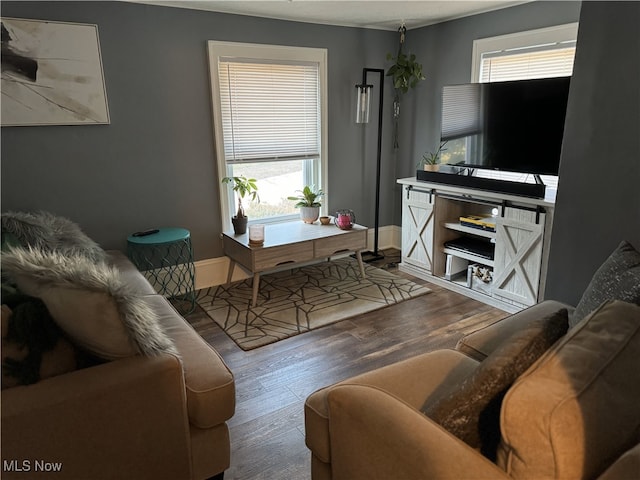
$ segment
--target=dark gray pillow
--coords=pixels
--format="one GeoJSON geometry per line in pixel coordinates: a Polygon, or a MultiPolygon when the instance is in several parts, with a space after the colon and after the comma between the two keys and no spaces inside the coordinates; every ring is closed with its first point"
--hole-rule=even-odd
{"type": "Polygon", "coordinates": [[[105,253],[99,245],[85,234],[77,224],[66,218],[44,211],[32,212],[8,212],[2,214],[2,231],[13,235],[23,247],[32,247],[39,250],[61,253],[63,255],[80,255],[95,261],[101,261],[105,259],[105,253]]]}
{"type": "Polygon", "coordinates": [[[561,309],[528,325],[508,338],[498,347],[459,385],[453,385],[448,391],[427,400],[421,410],[431,419],[472,447],[480,450],[482,454],[491,460],[495,460],[497,448],[500,440],[500,410],[503,397],[518,377],[522,374],[568,330],[568,314],[566,309],[561,309]]]}
{"type": "Polygon", "coordinates": [[[574,326],[603,303],[608,300],[620,300],[640,305],[640,253],[628,242],[622,241],[617,248],[598,269],[592,278],[570,319],[570,327],[574,326]]]}

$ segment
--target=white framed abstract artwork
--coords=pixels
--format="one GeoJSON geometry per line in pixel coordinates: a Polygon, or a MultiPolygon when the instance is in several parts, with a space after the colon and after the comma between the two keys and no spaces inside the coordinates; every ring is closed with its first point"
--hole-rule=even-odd
{"type": "Polygon", "coordinates": [[[110,124],[98,34],[97,25],[12,18],[1,18],[1,118],[1,126],[110,124]]]}

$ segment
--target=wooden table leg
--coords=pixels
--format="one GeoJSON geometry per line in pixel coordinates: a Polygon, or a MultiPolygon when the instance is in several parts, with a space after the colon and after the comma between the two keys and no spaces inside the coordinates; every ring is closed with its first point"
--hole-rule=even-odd
{"type": "Polygon", "coordinates": [[[259,289],[260,279],[260,273],[256,272],[253,277],[252,284],[253,293],[252,298],[252,305],[254,308],[257,304],[257,298],[259,289]]]}
{"type": "Polygon", "coordinates": [[[230,258],[229,266],[228,268],[227,279],[226,283],[229,284],[231,283],[232,278],[236,262],[232,259],[230,258]]]}
{"type": "Polygon", "coordinates": [[[365,270],[364,265],[361,254],[361,251],[359,250],[355,252],[356,256],[360,269],[361,276],[363,279],[366,278],[365,270]]]}

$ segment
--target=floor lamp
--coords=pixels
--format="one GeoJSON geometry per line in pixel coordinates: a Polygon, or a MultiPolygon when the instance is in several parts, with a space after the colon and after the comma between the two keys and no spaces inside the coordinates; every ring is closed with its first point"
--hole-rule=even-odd
{"type": "Polygon", "coordinates": [[[367,77],[368,73],[378,73],[380,77],[379,87],[380,89],[379,100],[377,148],[376,180],[375,203],[374,251],[362,252],[363,261],[370,262],[384,258],[384,255],[378,251],[380,192],[381,149],[382,143],[383,101],[384,79],[384,69],[379,69],[363,68],[362,80],[361,84],[356,85],[357,93],[356,123],[369,123],[369,112],[370,98],[373,85],[367,84],[367,77]]]}

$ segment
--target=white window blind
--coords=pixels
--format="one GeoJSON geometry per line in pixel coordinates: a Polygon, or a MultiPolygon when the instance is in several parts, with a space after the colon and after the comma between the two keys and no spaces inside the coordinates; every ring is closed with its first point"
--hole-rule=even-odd
{"type": "Polygon", "coordinates": [[[441,140],[450,140],[475,134],[479,132],[481,127],[480,122],[480,84],[451,85],[443,89],[442,98],[443,119],[441,140]]]}
{"type": "Polygon", "coordinates": [[[313,62],[268,61],[257,59],[245,59],[220,57],[218,65],[225,162],[231,164],[246,161],[270,161],[315,158],[320,156],[320,106],[319,65],[313,62]]]}
{"type": "Polygon", "coordinates": [[[534,47],[483,53],[481,57],[479,82],[485,82],[505,81],[566,76],[572,75],[575,50],[575,42],[565,42],[555,45],[542,45],[534,47]]]}

